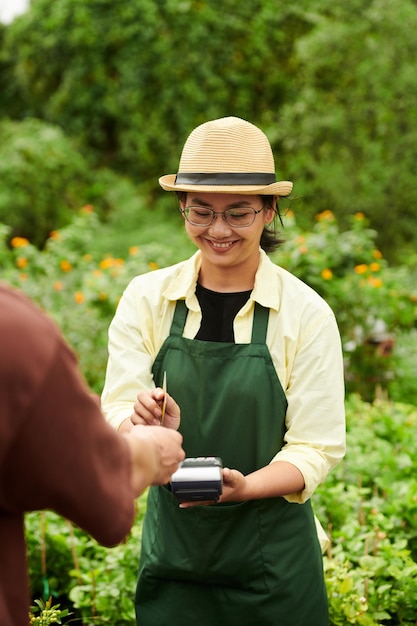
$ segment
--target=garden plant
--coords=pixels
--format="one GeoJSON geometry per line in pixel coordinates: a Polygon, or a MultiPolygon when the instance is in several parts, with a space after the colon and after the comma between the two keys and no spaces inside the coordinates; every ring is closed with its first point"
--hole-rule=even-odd
{"type": "MultiPolygon", "coordinates": [[[[265,131],[278,158],[277,171],[296,183],[291,201],[282,207],[285,242],[271,258],[317,290],[333,308],[340,328],[345,366],[348,445],[346,456],[314,494],[314,509],[331,540],[324,561],[330,608],[330,626],[417,626],[417,255],[415,149],[417,137],[416,93],[417,5],[413,0],[307,0],[301,4],[278,0],[223,0],[221,12],[216,0],[31,0],[29,10],[7,26],[0,23],[0,279],[23,290],[56,321],[76,353],[86,380],[95,394],[101,393],[107,358],[107,330],[123,290],[133,276],[180,261],[193,251],[170,193],[159,199],[158,176],[176,170],[179,147],[192,127],[202,122],[230,114],[250,120],[265,131]]],[[[111,550],[103,548],[78,528],[49,511],[25,516],[32,598],[31,624],[39,626],[56,623],[123,626],[134,624],[133,603],[146,494],[137,501],[137,520],[125,543],[111,550]]]]}
{"type": "MultiPolygon", "coordinates": [[[[415,355],[417,285],[413,265],[392,268],[375,245],[376,235],[362,213],[352,214],[350,228],[343,231],[331,211],[319,214],[310,232],[301,231],[291,210],[283,217],[286,241],[273,258],[321,293],[334,308],[340,327],[346,363],[348,448],[346,458],[332,473],[314,496],[315,511],[332,540],[324,559],[330,606],[331,625],[412,625],[416,624],[417,564],[417,441],[413,435],[417,426],[415,355]]],[[[51,233],[41,250],[23,237],[10,237],[10,227],[1,226],[0,261],[3,279],[23,290],[54,317],[78,355],[82,370],[93,391],[100,393],[105,371],[107,329],[122,291],[132,276],[183,259],[185,243],[178,234],[178,245],[166,246],[165,241],[176,228],[173,217],[160,227],[159,239],[150,245],[146,227],[137,234],[138,246],[129,246],[119,258],[104,252],[98,243],[107,230],[90,204],[80,209],[70,224],[51,233]]],[[[125,544],[110,550],[100,546],[79,529],[51,512],[32,513],[27,516],[27,541],[33,595],[39,615],[32,614],[33,624],[49,624],[52,615],[66,623],[127,625],[133,623],[133,603],[143,516],[146,505],[146,493],[138,502],[136,523],[125,544]]]]}

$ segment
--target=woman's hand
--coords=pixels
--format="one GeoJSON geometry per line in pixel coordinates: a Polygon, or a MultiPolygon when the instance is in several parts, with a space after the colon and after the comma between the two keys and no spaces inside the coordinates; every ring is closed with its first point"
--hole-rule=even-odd
{"type": "Polygon", "coordinates": [[[219,502],[238,502],[246,499],[244,494],[246,483],[246,477],[239,471],[235,469],[223,468],[223,486],[222,495],[219,502]]]}
{"type": "MultiPolygon", "coordinates": [[[[245,500],[244,493],[246,482],[246,478],[240,471],[223,467],[222,473],[223,479],[223,485],[222,494],[217,503],[228,502],[239,502],[245,500]]],[[[189,508],[195,506],[203,506],[212,505],[216,503],[212,501],[194,501],[190,502],[184,502],[180,504],[180,508],[189,508]]]]}
{"type": "MultiPolygon", "coordinates": [[[[158,387],[150,391],[143,391],[139,392],[137,399],[134,405],[134,411],[130,418],[132,424],[151,425],[161,425],[162,413],[162,407],[164,400],[164,392],[162,388],[158,387]]],[[[178,430],[180,423],[180,408],[173,398],[166,391],[166,402],[165,413],[163,422],[163,426],[171,429],[178,430]]]]}

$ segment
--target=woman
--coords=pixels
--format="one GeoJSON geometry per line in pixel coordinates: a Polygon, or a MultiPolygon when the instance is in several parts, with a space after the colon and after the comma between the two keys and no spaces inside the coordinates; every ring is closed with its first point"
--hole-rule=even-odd
{"type": "Polygon", "coordinates": [[[198,625],[248,625],[327,626],[328,618],[321,552],[309,497],[345,452],[344,391],[340,338],[332,310],[312,289],[269,260],[266,254],[280,243],[273,230],[277,198],[289,195],[293,183],[276,180],[273,153],[265,134],[249,122],[230,116],[203,124],[192,131],[184,146],[177,175],[162,176],[160,183],[164,190],[177,192],[186,231],[199,250],[190,260],[135,278],[127,287],[110,328],[109,359],[102,404],[109,421],[124,431],[133,425],[161,423],[164,371],[168,382],[164,426],[181,430],[187,456],[219,456],[223,462],[223,492],[218,504],[179,505],[168,487],[151,487],[145,520],[136,601],[137,625],[177,625],[196,618],[198,625]]]}

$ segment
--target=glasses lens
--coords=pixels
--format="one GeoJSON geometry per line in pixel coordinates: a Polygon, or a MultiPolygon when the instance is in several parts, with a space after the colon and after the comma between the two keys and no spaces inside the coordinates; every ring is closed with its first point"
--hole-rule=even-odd
{"type": "Polygon", "coordinates": [[[229,225],[236,227],[243,227],[251,225],[254,221],[255,217],[255,210],[250,207],[240,208],[227,209],[225,212],[225,217],[229,225]]]}
{"type": "Polygon", "coordinates": [[[213,219],[214,214],[212,210],[208,208],[202,207],[196,207],[192,206],[190,207],[186,207],[184,211],[187,220],[192,224],[202,226],[210,225],[213,219]]]}
{"type": "Polygon", "coordinates": [[[227,209],[224,214],[215,212],[209,208],[197,206],[189,206],[184,209],[184,213],[187,221],[193,225],[200,226],[210,226],[216,216],[222,216],[230,226],[237,228],[249,226],[253,224],[257,211],[251,207],[240,207],[227,209]]]}

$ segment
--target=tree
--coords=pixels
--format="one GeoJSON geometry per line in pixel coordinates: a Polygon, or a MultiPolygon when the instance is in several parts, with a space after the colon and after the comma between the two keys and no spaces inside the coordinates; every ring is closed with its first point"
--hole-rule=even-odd
{"type": "Polygon", "coordinates": [[[287,103],[282,110],[285,132],[282,136],[286,169],[299,183],[295,189],[303,201],[299,215],[330,209],[342,218],[362,210],[379,233],[379,243],[390,258],[400,258],[402,245],[416,243],[417,187],[415,159],[417,140],[417,110],[415,103],[417,76],[414,65],[417,54],[417,5],[410,0],[374,0],[370,2],[357,0],[353,3],[335,3],[331,0],[320,0],[311,3],[318,12],[311,15],[316,26],[297,42],[298,70],[296,74],[298,94],[295,100],[287,103]]]}
{"type": "Polygon", "coordinates": [[[150,180],[154,187],[160,175],[174,170],[177,166],[180,147],[194,126],[208,119],[232,114],[244,117],[256,123],[268,123],[287,97],[290,84],[287,78],[295,31],[304,25],[285,0],[223,1],[220,6],[217,0],[62,0],[33,0],[30,11],[11,25],[6,34],[5,44],[10,58],[15,58],[14,78],[19,86],[21,99],[30,113],[60,127],[94,153],[98,164],[110,165],[143,182],[150,180]]]}

